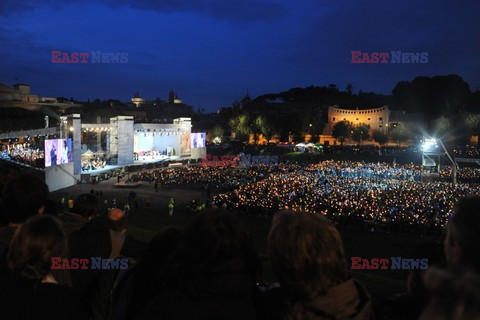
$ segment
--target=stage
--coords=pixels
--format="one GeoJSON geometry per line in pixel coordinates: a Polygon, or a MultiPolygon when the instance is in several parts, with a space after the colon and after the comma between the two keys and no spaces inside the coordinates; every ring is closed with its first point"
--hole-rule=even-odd
{"type": "Polygon", "coordinates": [[[129,183],[125,182],[118,182],[120,183],[115,183],[113,186],[116,188],[136,188],[140,186],[141,184],[138,182],[133,182],[129,183]]]}
{"type": "Polygon", "coordinates": [[[82,169],[82,174],[84,174],[97,175],[101,173],[119,168],[123,168],[125,166],[119,165],[106,165],[102,168],[92,170],[84,171],[82,169]]]}
{"type": "Polygon", "coordinates": [[[150,163],[161,162],[165,161],[176,160],[180,159],[180,156],[170,156],[160,155],[158,156],[140,156],[137,158],[139,159],[134,161],[134,164],[139,164],[150,163]]]}
{"type": "Polygon", "coordinates": [[[84,183],[93,183],[110,178],[116,176],[122,172],[124,166],[120,165],[105,165],[103,168],[95,169],[94,170],[82,171],[81,176],[81,181],[84,183]]]}

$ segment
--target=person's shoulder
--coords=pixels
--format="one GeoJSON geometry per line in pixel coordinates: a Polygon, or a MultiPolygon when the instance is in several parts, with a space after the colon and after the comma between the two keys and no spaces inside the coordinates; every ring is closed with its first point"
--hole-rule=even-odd
{"type": "Polygon", "coordinates": [[[46,305],[53,304],[57,307],[63,308],[68,306],[72,308],[77,308],[80,301],[80,297],[78,293],[73,289],[69,287],[63,285],[50,283],[42,283],[36,287],[35,292],[35,296],[38,301],[43,301],[46,305]]]}
{"type": "Polygon", "coordinates": [[[81,305],[80,297],[76,291],[69,287],[57,284],[47,283],[41,283],[35,290],[35,297],[38,310],[42,310],[46,313],[53,316],[52,319],[86,319],[85,312],[81,305]]]}
{"type": "Polygon", "coordinates": [[[257,315],[258,319],[274,320],[275,319],[284,319],[285,314],[288,314],[289,308],[289,303],[288,294],[286,290],[280,287],[276,287],[263,291],[258,291],[255,297],[255,303],[257,315]]]}
{"type": "Polygon", "coordinates": [[[28,282],[23,281],[19,278],[9,273],[7,273],[0,276],[0,288],[2,288],[2,290],[0,290],[0,296],[5,296],[5,295],[9,296],[13,290],[20,290],[24,288],[28,288],[29,287],[27,283],[28,282]]]}
{"type": "Polygon", "coordinates": [[[63,295],[58,297],[60,299],[64,298],[75,297],[77,296],[76,292],[72,288],[54,283],[42,283],[37,286],[35,290],[39,293],[44,294],[59,294],[63,295]]]}
{"type": "Polygon", "coordinates": [[[6,258],[6,253],[9,247],[11,239],[12,239],[16,229],[8,226],[3,226],[5,227],[0,227],[0,260],[1,260],[6,258]]]}
{"type": "Polygon", "coordinates": [[[12,227],[8,226],[4,226],[0,227],[0,243],[4,242],[2,241],[7,241],[7,243],[9,243],[14,234],[16,229],[12,227]]]}

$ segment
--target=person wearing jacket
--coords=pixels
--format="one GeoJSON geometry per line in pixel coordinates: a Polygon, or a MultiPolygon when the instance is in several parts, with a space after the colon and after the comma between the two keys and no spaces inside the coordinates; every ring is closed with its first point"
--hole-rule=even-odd
{"type": "Polygon", "coordinates": [[[0,279],[0,306],[2,319],[16,319],[20,320],[39,319],[66,319],[79,320],[88,319],[86,311],[81,304],[79,295],[71,288],[60,284],[52,269],[52,258],[64,257],[67,250],[67,238],[60,223],[54,217],[37,215],[30,218],[18,228],[11,242],[7,258],[9,273],[0,279]]]}
{"type": "Polygon", "coordinates": [[[260,298],[257,304],[259,310],[257,318],[266,319],[293,319],[297,320],[330,319],[350,319],[359,320],[370,319],[372,315],[370,297],[362,286],[350,277],[348,270],[341,238],[334,225],[325,218],[315,214],[280,212],[274,219],[268,238],[268,245],[274,270],[280,282],[280,287],[265,292],[260,298]]]}

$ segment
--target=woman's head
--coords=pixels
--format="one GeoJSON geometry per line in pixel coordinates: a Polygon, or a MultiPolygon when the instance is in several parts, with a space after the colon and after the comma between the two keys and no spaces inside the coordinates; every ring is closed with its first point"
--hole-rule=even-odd
{"type": "Polygon", "coordinates": [[[72,210],[73,213],[80,215],[90,220],[97,217],[101,214],[101,203],[99,199],[95,196],[91,194],[81,194],[75,201],[72,210]]]}
{"type": "Polygon", "coordinates": [[[195,218],[185,231],[184,242],[181,246],[181,254],[183,261],[183,265],[187,267],[186,273],[190,277],[197,277],[214,272],[216,268],[233,259],[240,258],[247,272],[256,275],[260,268],[258,258],[254,250],[252,238],[245,230],[242,224],[233,215],[214,210],[210,210],[195,217],[195,218]]]}
{"type": "Polygon", "coordinates": [[[343,282],[348,278],[347,267],[341,238],[337,230],[326,218],[312,214],[282,212],[275,216],[268,238],[268,244],[274,270],[278,277],[281,284],[297,299],[309,299],[327,292],[330,288],[343,282]]]}
{"type": "Polygon", "coordinates": [[[67,242],[66,237],[59,222],[54,217],[48,216],[34,216],[28,220],[18,228],[12,240],[9,250],[7,259],[9,268],[16,274],[25,279],[40,281],[44,279],[51,271],[51,258],[64,256],[67,249],[67,242]]]}
{"type": "Polygon", "coordinates": [[[473,269],[475,272],[480,273],[480,244],[480,216],[477,211],[480,207],[480,197],[468,197],[460,200],[451,218],[448,226],[447,235],[444,242],[444,249],[447,262],[451,267],[473,269]]]}
{"type": "Polygon", "coordinates": [[[450,273],[440,269],[432,268],[427,271],[423,280],[427,287],[430,298],[419,319],[424,320],[472,320],[480,318],[480,280],[477,274],[468,272],[454,273],[450,273]]]}

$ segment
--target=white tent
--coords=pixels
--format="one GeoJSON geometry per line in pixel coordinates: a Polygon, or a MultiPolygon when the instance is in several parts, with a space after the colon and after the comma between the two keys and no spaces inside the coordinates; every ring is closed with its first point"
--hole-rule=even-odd
{"type": "Polygon", "coordinates": [[[306,147],[311,148],[316,146],[312,143],[309,143],[305,145],[306,147]]]}
{"type": "Polygon", "coordinates": [[[307,146],[304,144],[306,143],[299,143],[294,147],[302,147],[302,148],[307,146]]]}
{"type": "Polygon", "coordinates": [[[91,157],[95,156],[95,153],[88,149],[87,148],[87,152],[86,150],[85,152],[81,154],[81,157],[91,157]]]}

